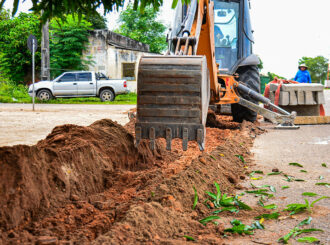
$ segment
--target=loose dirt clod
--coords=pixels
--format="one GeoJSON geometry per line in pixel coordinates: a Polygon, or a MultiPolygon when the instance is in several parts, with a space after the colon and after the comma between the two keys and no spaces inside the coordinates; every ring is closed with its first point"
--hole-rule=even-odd
{"type": "Polygon", "coordinates": [[[245,174],[244,164],[234,155],[242,155],[247,160],[250,154],[248,148],[252,142],[251,136],[261,133],[253,123],[234,124],[229,121],[231,117],[221,117],[216,115],[215,122],[219,127],[207,128],[205,152],[199,152],[196,142],[189,142],[188,151],[182,152],[181,140],[175,139],[172,143],[172,152],[165,151],[165,140],[157,140],[156,150],[152,152],[145,141],[137,149],[134,145],[134,118],[124,128],[110,120],[100,120],[87,127],[72,125],[65,125],[54,128],[51,134],[34,146],[20,145],[0,148],[0,207],[0,243],[36,243],[40,237],[56,238],[60,242],[80,244],[84,243],[129,244],[161,243],[174,244],[186,243],[187,237],[192,237],[200,244],[221,244],[224,225],[202,224],[198,221],[210,215],[210,211],[202,202],[206,199],[205,191],[213,191],[215,181],[219,183],[222,192],[231,193],[242,187],[238,184],[245,174]],[[192,208],[195,196],[194,186],[198,197],[198,201],[194,210],[192,208]]]}

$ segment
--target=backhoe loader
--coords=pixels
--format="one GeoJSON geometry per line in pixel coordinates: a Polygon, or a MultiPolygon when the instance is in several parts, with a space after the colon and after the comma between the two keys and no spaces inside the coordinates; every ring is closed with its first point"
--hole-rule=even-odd
{"type": "Polygon", "coordinates": [[[171,142],[173,138],[181,138],[183,150],[187,149],[188,141],[197,141],[200,150],[204,150],[205,138],[205,124],[209,105],[218,106],[230,104],[234,121],[240,122],[244,120],[255,121],[258,113],[283,127],[292,127],[295,116],[270,103],[268,99],[259,94],[260,86],[260,80],[257,66],[260,62],[258,57],[252,53],[253,38],[250,20],[248,0],[191,0],[188,5],[182,4],[180,0],[176,8],[173,24],[167,37],[168,47],[167,54],[160,56],[143,56],[139,64],[137,86],[137,120],[135,125],[136,141],[138,145],[141,139],[149,139],[153,150],[156,138],[165,138],[167,150],[171,150],[171,142]],[[258,101],[277,109],[278,113],[259,107],[258,101]]]}

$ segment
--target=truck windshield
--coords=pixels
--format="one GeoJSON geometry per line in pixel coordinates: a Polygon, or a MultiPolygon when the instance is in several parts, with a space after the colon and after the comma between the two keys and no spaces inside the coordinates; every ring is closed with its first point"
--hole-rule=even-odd
{"type": "Polygon", "coordinates": [[[238,34],[239,12],[239,2],[226,2],[218,0],[214,0],[214,29],[215,49],[215,53],[216,61],[219,65],[219,68],[223,70],[228,70],[234,65],[237,60],[238,52],[238,34]]]}

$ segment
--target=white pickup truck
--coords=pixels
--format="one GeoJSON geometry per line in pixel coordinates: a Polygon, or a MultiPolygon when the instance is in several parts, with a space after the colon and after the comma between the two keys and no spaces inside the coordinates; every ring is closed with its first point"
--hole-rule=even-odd
{"type": "MultiPolygon", "coordinates": [[[[113,101],[116,95],[120,94],[129,93],[127,86],[127,82],[124,80],[114,79],[110,79],[101,73],[97,73],[88,71],[79,71],[75,72],[66,72],[62,74],[56,78],[52,81],[41,81],[34,84],[34,88],[36,96],[41,100],[45,101],[49,100],[53,98],[62,97],[99,97],[103,101],[113,101]]],[[[33,85],[30,85],[28,91],[29,94],[32,98],[33,94],[33,85]]]]}

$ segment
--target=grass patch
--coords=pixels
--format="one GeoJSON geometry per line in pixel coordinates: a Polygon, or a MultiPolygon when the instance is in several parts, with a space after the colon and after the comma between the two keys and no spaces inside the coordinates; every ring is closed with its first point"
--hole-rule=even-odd
{"type": "MultiPolygon", "coordinates": [[[[40,101],[37,98],[35,102],[39,104],[137,104],[137,97],[136,93],[130,93],[128,94],[123,94],[117,95],[114,101],[110,102],[101,102],[98,97],[92,97],[70,98],[59,98],[50,100],[46,102],[40,101]]],[[[9,81],[7,82],[0,82],[0,103],[32,103],[32,98],[28,94],[28,88],[26,85],[18,84],[9,81]]]]}

